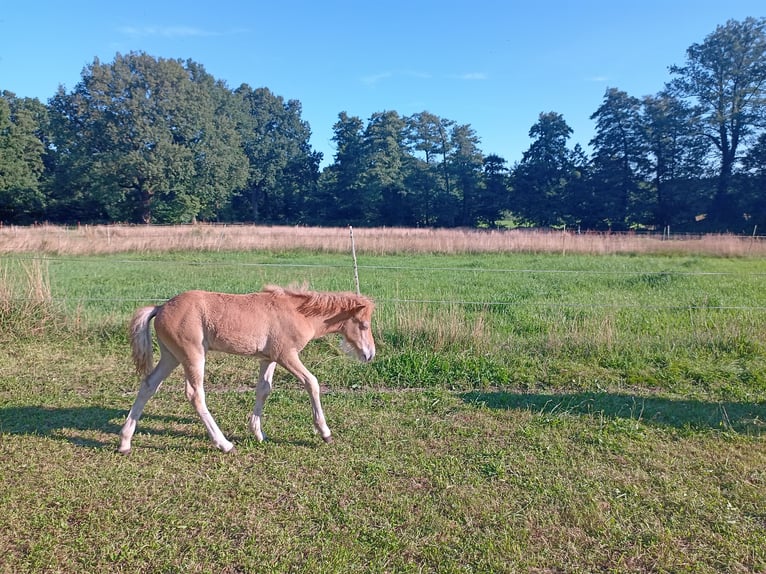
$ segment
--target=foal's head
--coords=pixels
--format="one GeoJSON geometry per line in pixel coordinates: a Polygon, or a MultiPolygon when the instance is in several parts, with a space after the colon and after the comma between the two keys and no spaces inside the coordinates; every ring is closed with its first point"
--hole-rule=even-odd
{"type": "Polygon", "coordinates": [[[374,358],[376,350],[371,327],[371,318],[375,305],[368,299],[360,297],[359,304],[350,310],[348,317],[341,324],[339,331],[343,338],[341,345],[343,351],[363,362],[369,362],[374,358]]]}
{"type": "Polygon", "coordinates": [[[372,300],[364,296],[351,293],[325,293],[309,291],[285,290],[275,287],[267,287],[266,292],[285,294],[299,299],[297,310],[309,317],[323,317],[329,332],[341,334],[343,339],[341,347],[345,353],[363,362],[369,362],[374,358],[376,350],[371,328],[371,319],[375,306],[372,300]]]}

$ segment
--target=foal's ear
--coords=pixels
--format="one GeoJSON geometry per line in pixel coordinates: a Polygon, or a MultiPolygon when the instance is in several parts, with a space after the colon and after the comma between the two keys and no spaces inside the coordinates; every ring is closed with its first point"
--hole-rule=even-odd
{"type": "Polygon", "coordinates": [[[350,310],[350,315],[352,316],[356,316],[365,310],[368,307],[365,305],[361,305],[361,304],[357,306],[350,310]]]}

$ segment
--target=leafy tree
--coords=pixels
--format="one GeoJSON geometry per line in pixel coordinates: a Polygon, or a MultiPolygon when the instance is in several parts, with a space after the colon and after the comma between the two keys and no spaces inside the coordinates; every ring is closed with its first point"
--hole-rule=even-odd
{"type": "Polygon", "coordinates": [[[456,199],[460,201],[460,211],[458,223],[464,226],[473,226],[479,221],[493,224],[497,216],[491,221],[487,220],[494,215],[488,212],[487,205],[481,205],[480,189],[483,157],[479,147],[480,140],[475,131],[470,125],[457,125],[452,128],[451,135],[451,144],[450,169],[453,174],[454,186],[456,190],[456,199]]]}
{"type": "Polygon", "coordinates": [[[571,151],[566,146],[572,132],[562,115],[554,112],[540,114],[537,122],[530,128],[529,135],[533,140],[528,150],[524,152],[521,162],[515,166],[512,176],[513,198],[511,210],[525,222],[537,225],[548,226],[564,223],[568,208],[569,201],[567,188],[572,169],[571,151]]]}
{"type": "Polygon", "coordinates": [[[430,112],[424,111],[406,118],[408,133],[408,139],[413,150],[417,153],[422,153],[427,164],[440,163],[446,175],[447,156],[450,150],[450,130],[454,125],[453,121],[440,118],[430,112]]]}
{"type": "MultiPolygon", "coordinates": [[[[226,90],[194,62],[153,58],[143,53],[131,53],[125,56],[118,54],[112,64],[103,64],[97,59],[83,71],[82,79],[69,95],[62,88],[51,101],[57,158],[58,183],[66,185],[81,208],[90,204],[90,218],[97,218],[103,213],[113,220],[175,222],[191,221],[198,217],[213,218],[235,189],[245,184],[246,160],[240,149],[240,141],[226,108],[226,90]]],[[[59,197],[65,212],[68,197],[59,197]]]]}
{"type": "Polygon", "coordinates": [[[44,216],[45,198],[40,184],[44,169],[45,148],[42,139],[46,114],[45,109],[37,99],[18,99],[12,92],[3,91],[0,95],[0,221],[19,223],[27,223],[44,216]]]}
{"type": "Polygon", "coordinates": [[[319,216],[318,221],[327,223],[344,224],[354,224],[369,222],[370,218],[367,212],[371,200],[368,196],[364,181],[367,164],[366,156],[367,152],[364,139],[364,122],[358,117],[349,115],[342,111],[333,127],[336,152],[333,163],[323,171],[319,188],[320,194],[312,211],[319,216]]]}
{"type": "Polygon", "coordinates": [[[690,226],[694,216],[707,211],[717,231],[766,224],[766,200],[762,199],[766,119],[766,17],[728,22],[686,51],[686,65],[670,67],[673,79],[660,94],[639,99],[611,87],[591,119],[596,120],[592,159],[579,146],[567,147],[572,131],[559,113],[542,113],[529,132],[533,142],[509,176],[504,159],[493,155],[483,158],[475,130],[425,111],[404,118],[394,111],[375,113],[366,122],[342,112],[333,129],[337,151],[332,164],[319,174],[321,155],[310,148],[310,125],[301,119],[301,102],[280,98],[266,88],[254,89],[245,84],[232,92],[193,61],[157,59],[142,53],[119,54],[107,65],[97,59],[83,71],[81,80],[69,94],[61,87],[46,107],[36,101],[16,98],[8,92],[0,93],[0,220],[22,222],[46,217],[61,221],[98,221],[177,222],[207,219],[393,225],[493,225],[508,207],[526,224],[626,228],[633,225],[690,226]],[[709,177],[714,158],[717,178],[709,177]]]}
{"type": "Polygon", "coordinates": [[[742,210],[749,225],[757,226],[763,231],[766,227],[766,181],[766,133],[761,133],[754,145],[751,146],[743,160],[744,169],[748,177],[747,182],[742,185],[746,191],[743,195],[742,210]]]}
{"type": "Polygon", "coordinates": [[[253,221],[294,222],[300,220],[305,194],[313,192],[317,183],[321,155],[311,151],[309,143],[311,132],[309,124],[301,119],[302,107],[298,100],[285,100],[265,88],[253,89],[244,84],[234,92],[240,98],[243,112],[240,116],[238,129],[245,153],[249,161],[249,175],[247,185],[241,196],[250,207],[253,221]]]}
{"type": "Polygon", "coordinates": [[[482,168],[482,183],[479,187],[474,209],[475,216],[477,224],[495,227],[503,211],[509,209],[510,188],[509,173],[506,160],[498,155],[490,154],[484,158],[482,168]]]}
{"type": "Polygon", "coordinates": [[[741,215],[733,212],[737,203],[732,199],[732,177],[740,156],[739,151],[749,137],[755,135],[757,126],[763,126],[766,110],[766,18],[751,18],[740,21],[731,20],[719,27],[700,44],[695,43],[687,49],[685,66],[671,66],[670,71],[675,77],[668,87],[679,98],[688,100],[693,106],[695,124],[700,132],[712,142],[719,156],[718,183],[710,214],[721,225],[735,222],[741,215]]]}
{"type": "Polygon", "coordinates": [[[367,164],[365,172],[364,184],[370,194],[364,223],[376,223],[386,225],[399,225],[406,210],[406,191],[405,180],[406,168],[409,158],[405,144],[406,122],[396,111],[377,112],[372,115],[365,130],[365,156],[367,164]]]}
{"type": "Polygon", "coordinates": [[[244,154],[240,135],[237,130],[236,117],[239,100],[222,82],[216,80],[199,64],[188,59],[184,64],[191,80],[192,102],[197,105],[193,109],[196,114],[197,132],[190,145],[194,152],[195,170],[191,189],[201,205],[197,217],[209,221],[218,220],[229,205],[235,192],[245,186],[247,175],[247,159],[244,154]]]}
{"type": "Polygon", "coordinates": [[[439,117],[431,113],[424,111],[406,118],[407,126],[407,140],[412,153],[408,181],[408,190],[410,194],[410,204],[415,222],[421,225],[438,225],[454,219],[453,212],[457,210],[455,199],[452,194],[448,156],[452,152],[450,132],[455,123],[439,117]]]}
{"type": "Polygon", "coordinates": [[[571,153],[571,169],[568,179],[567,186],[568,208],[564,223],[568,226],[589,229],[599,229],[603,224],[601,199],[594,186],[592,163],[580,145],[576,144],[571,153]]]}
{"type": "Polygon", "coordinates": [[[298,154],[290,159],[284,170],[279,186],[283,201],[284,217],[282,221],[286,223],[317,223],[312,210],[312,199],[318,193],[319,177],[319,167],[324,154],[312,150],[308,141],[300,143],[298,154]]]}
{"type": "Polygon", "coordinates": [[[603,211],[601,215],[611,228],[624,229],[632,223],[641,221],[647,207],[648,201],[646,186],[641,185],[648,168],[646,142],[643,131],[640,100],[616,88],[609,88],[606,92],[602,104],[590,118],[596,120],[596,134],[590,143],[594,150],[593,165],[594,184],[599,194],[603,211]]]}
{"type": "Polygon", "coordinates": [[[691,188],[694,181],[698,182],[704,178],[705,162],[709,147],[708,142],[694,131],[691,119],[691,111],[687,105],[667,92],[663,92],[655,96],[644,97],[642,103],[642,115],[648,155],[648,174],[653,183],[654,202],[651,220],[647,222],[662,228],[669,225],[688,224],[700,210],[699,193],[695,194],[691,188]]]}

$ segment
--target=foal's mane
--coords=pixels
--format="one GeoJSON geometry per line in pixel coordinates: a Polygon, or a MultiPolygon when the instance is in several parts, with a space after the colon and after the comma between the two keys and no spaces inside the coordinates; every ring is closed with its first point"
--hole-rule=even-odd
{"type": "Polygon", "coordinates": [[[268,293],[274,296],[286,296],[298,299],[300,302],[297,307],[298,311],[306,316],[325,316],[332,315],[346,311],[352,311],[364,307],[372,311],[374,304],[372,300],[367,297],[350,292],[320,292],[299,288],[290,287],[286,288],[272,285],[268,285],[262,289],[262,293],[268,293]]]}

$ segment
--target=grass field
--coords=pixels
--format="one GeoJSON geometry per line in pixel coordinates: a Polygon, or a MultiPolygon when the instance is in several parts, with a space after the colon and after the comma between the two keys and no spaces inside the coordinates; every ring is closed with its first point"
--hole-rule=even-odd
{"type": "Polygon", "coordinates": [[[308,283],[315,289],[354,290],[353,274],[347,253],[290,248],[264,251],[183,250],[77,254],[31,250],[3,255],[0,284],[0,572],[762,572],[766,570],[766,289],[766,261],[758,257],[695,254],[483,253],[358,253],[361,290],[377,299],[374,330],[379,352],[373,364],[361,365],[346,359],[332,339],[311,343],[303,358],[324,387],[323,405],[336,442],[328,446],[312,433],[308,399],[293,380],[278,370],[263,422],[271,440],[261,445],[248,435],[246,422],[253,400],[254,363],[246,358],[212,355],[208,365],[208,405],[238,450],[233,456],[216,452],[184,396],[180,372],[173,375],[147,407],[128,458],[115,454],[116,436],[139,385],[130,365],[125,323],[134,308],[191,288],[247,293],[266,283],[308,283]]]}

